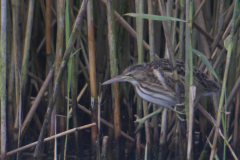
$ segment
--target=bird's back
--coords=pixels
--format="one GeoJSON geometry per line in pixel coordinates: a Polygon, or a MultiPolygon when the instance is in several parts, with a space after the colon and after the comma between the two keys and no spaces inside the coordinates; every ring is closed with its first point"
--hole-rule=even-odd
{"type": "MultiPolygon", "coordinates": [[[[197,88],[197,94],[204,95],[209,95],[213,93],[219,92],[221,89],[217,82],[201,71],[196,68],[198,67],[193,67],[193,70],[194,84],[197,88]]],[[[159,78],[160,80],[161,76],[165,79],[165,82],[169,88],[170,89],[174,92],[175,92],[175,85],[173,77],[172,68],[170,65],[169,59],[160,59],[158,60],[152,61],[152,62],[148,64],[150,65],[149,68],[151,68],[155,74],[155,76],[159,78]]],[[[184,62],[180,60],[176,60],[176,68],[179,80],[179,84],[181,92],[182,93],[184,94],[185,76],[185,62],[184,62]]]]}

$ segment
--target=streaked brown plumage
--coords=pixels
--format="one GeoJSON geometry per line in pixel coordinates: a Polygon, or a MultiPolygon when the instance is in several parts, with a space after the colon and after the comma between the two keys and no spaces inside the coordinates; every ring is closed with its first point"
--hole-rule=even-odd
{"type": "MultiPolygon", "coordinates": [[[[174,83],[172,70],[168,59],[159,59],[146,64],[135,65],[126,69],[122,74],[118,76],[103,83],[104,85],[116,82],[124,82],[122,81],[131,82],[134,86],[136,91],[140,97],[148,101],[161,106],[173,110],[173,106],[177,104],[176,103],[175,83],[174,83]]],[[[201,71],[194,67],[193,70],[194,84],[197,88],[197,96],[205,96],[210,95],[213,93],[220,92],[221,88],[215,81],[201,71]]],[[[176,67],[179,78],[179,84],[182,98],[184,98],[185,73],[185,62],[176,59],[176,67]]]]}

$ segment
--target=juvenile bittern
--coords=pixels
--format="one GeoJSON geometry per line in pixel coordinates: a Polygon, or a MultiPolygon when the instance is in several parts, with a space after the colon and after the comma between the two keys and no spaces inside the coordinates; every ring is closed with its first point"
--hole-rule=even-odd
{"type": "MultiPolygon", "coordinates": [[[[177,103],[175,89],[175,85],[173,77],[172,69],[168,59],[159,59],[146,64],[141,64],[135,65],[126,69],[122,74],[103,83],[102,85],[104,85],[116,82],[128,82],[132,83],[138,95],[143,99],[147,101],[161,106],[169,109],[174,110],[174,107],[177,103]]],[[[221,89],[217,82],[201,71],[194,67],[193,70],[194,84],[197,88],[196,95],[199,96],[205,96],[210,95],[213,93],[219,92],[221,89]]],[[[181,93],[181,97],[184,98],[185,72],[185,63],[180,60],[176,60],[176,68],[179,80],[179,84],[181,93]]]]}

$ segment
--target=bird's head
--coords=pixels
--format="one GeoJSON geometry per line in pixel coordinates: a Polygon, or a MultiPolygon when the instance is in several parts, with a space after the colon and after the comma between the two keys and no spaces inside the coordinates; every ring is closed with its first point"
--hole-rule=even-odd
{"type": "Polygon", "coordinates": [[[101,84],[104,85],[105,85],[117,82],[130,82],[134,85],[138,82],[145,79],[143,78],[146,78],[146,69],[148,69],[148,66],[145,64],[139,64],[141,65],[136,65],[128,68],[120,75],[109,80],[101,84]]]}

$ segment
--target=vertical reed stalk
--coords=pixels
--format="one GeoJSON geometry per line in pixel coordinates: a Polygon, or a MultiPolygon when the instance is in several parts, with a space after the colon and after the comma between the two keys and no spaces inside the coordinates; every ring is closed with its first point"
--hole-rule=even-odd
{"type": "MultiPolygon", "coordinates": [[[[138,63],[140,64],[144,62],[143,43],[142,45],[143,39],[143,19],[141,18],[136,18],[136,25],[137,39],[137,43],[138,59],[138,63]]],[[[141,134],[139,131],[136,135],[137,139],[136,145],[137,151],[136,153],[137,159],[140,159],[141,155],[141,151],[140,147],[141,141],[141,134]]],[[[135,0],[136,13],[143,13],[144,8],[144,4],[143,0],[135,0]]],[[[142,107],[142,101],[140,97],[138,95],[137,98],[137,113],[138,117],[142,117],[143,108],[142,107]]],[[[146,102],[144,102],[146,107],[147,107],[146,102]]]]}
{"type": "MultiPolygon", "coordinates": [[[[233,146],[232,144],[234,151],[237,151],[237,144],[239,143],[237,143],[239,139],[238,132],[239,134],[239,123],[237,119],[238,119],[239,115],[240,99],[240,90],[239,88],[237,92],[236,103],[234,111],[235,110],[234,120],[235,118],[234,124],[233,139],[233,146]]],[[[239,53],[240,49],[240,40],[239,42],[240,37],[240,33],[239,31],[237,32],[238,40],[237,50],[238,56],[240,52],[239,53]]],[[[236,70],[236,76],[237,74],[239,79],[240,77],[240,70],[238,70],[237,72],[236,70]]],[[[240,56],[237,60],[236,58],[236,65],[238,61],[239,63],[240,56]]],[[[238,67],[240,66],[238,63],[238,67]]]]}
{"type": "MultiPolygon", "coordinates": [[[[34,6],[35,0],[30,0],[29,3],[28,7],[28,11],[27,22],[25,31],[24,40],[23,58],[21,70],[20,87],[20,103],[18,104],[19,108],[19,114],[18,112],[19,118],[19,136],[18,134],[19,139],[18,143],[21,144],[21,139],[20,141],[21,134],[22,116],[22,112],[23,106],[26,106],[27,98],[27,88],[28,90],[27,81],[27,75],[29,62],[30,52],[30,45],[32,33],[33,17],[34,10],[34,6]]],[[[17,146],[20,147],[20,146],[21,145],[17,146]]]]}
{"type": "MultiPolygon", "coordinates": [[[[16,106],[14,100],[14,87],[15,89],[14,81],[15,77],[14,76],[14,69],[15,65],[14,60],[14,55],[13,44],[12,40],[13,40],[12,34],[8,34],[12,31],[12,23],[10,20],[8,21],[7,32],[7,54],[9,55],[8,58],[10,59],[10,63],[8,65],[9,69],[9,73],[7,74],[8,80],[8,93],[7,98],[8,96],[7,109],[7,121],[8,121],[7,125],[7,129],[8,133],[7,135],[9,150],[15,149],[14,148],[14,110],[14,106],[16,106]],[[8,137],[12,137],[13,138],[8,138],[8,137]]],[[[12,8],[8,7],[7,19],[11,19],[10,18],[11,14],[10,15],[11,9],[12,8]]]]}
{"type": "MultiPolygon", "coordinates": [[[[184,40],[185,24],[184,22],[180,22],[180,26],[179,41],[180,44],[179,49],[179,59],[183,60],[184,58],[184,54],[185,48],[184,50],[185,46],[184,48],[185,45],[184,40]]],[[[181,1],[180,4],[180,11],[181,11],[180,15],[180,19],[185,19],[184,14],[185,16],[185,0],[179,0],[181,1]]]]}
{"type": "Polygon", "coordinates": [[[7,115],[6,110],[7,103],[6,94],[7,96],[6,89],[7,83],[6,74],[6,70],[7,50],[6,51],[7,43],[7,2],[6,0],[2,0],[1,3],[1,35],[0,56],[1,73],[0,80],[0,84],[1,102],[1,158],[2,160],[6,160],[7,142],[7,136],[6,119],[7,115]]]}
{"type": "MultiPolygon", "coordinates": [[[[237,150],[237,143],[239,139],[239,134],[238,136],[239,128],[239,123],[238,121],[239,115],[240,99],[240,89],[238,89],[236,101],[235,113],[234,118],[235,119],[234,124],[233,139],[233,148],[236,152],[237,150]]],[[[239,72],[239,76],[240,78],[240,74],[239,72]]]]}
{"type": "Polygon", "coordinates": [[[191,37],[192,29],[192,18],[193,6],[193,2],[189,0],[187,0],[186,3],[186,21],[188,21],[188,23],[186,25],[186,59],[185,57],[186,61],[185,69],[186,67],[185,78],[185,103],[186,117],[188,120],[189,114],[188,116],[189,102],[189,86],[193,85],[193,70],[192,53],[192,41],[191,37]]]}
{"type": "MultiPolygon", "coordinates": [[[[109,44],[110,64],[110,68],[111,78],[118,76],[117,56],[116,53],[116,37],[115,32],[116,28],[115,28],[114,9],[114,5],[113,0],[108,0],[107,3],[107,8],[108,14],[107,12],[108,22],[108,40],[109,44]]],[[[111,85],[112,95],[112,104],[114,107],[114,123],[115,131],[114,129],[115,147],[115,155],[116,159],[121,159],[120,149],[121,131],[120,109],[119,100],[119,87],[118,83],[115,83],[111,85]]]]}
{"type": "Polygon", "coordinates": [[[234,5],[234,9],[232,21],[232,27],[231,31],[229,44],[228,49],[226,63],[225,67],[223,83],[222,88],[220,99],[219,105],[219,109],[217,115],[217,122],[215,130],[213,142],[210,156],[210,160],[212,160],[214,157],[216,153],[217,149],[216,145],[217,143],[218,135],[221,122],[221,112],[223,105],[224,101],[224,97],[226,90],[226,83],[227,83],[229,67],[231,58],[232,51],[233,45],[233,41],[235,24],[236,18],[237,16],[238,0],[236,0],[234,5]]]}
{"type": "MultiPolygon", "coordinates": [[[[73,121],[73,126],[74,128],[78,127],[77,118],[78,114],[77,113],[77,102],[78,94],[77,96],[78,88],[78,75],[79,57],[79,50],[74,57],[72,59],[72,63],[71,76],[71,95],[72,99],[73,121]]],[[[79,136],[78,132],[74,132],[75,144],[76,151],[75,154],[77,158],[81,158],[78,156],[81,155],[79,149],[79,136]]],[[[77,47],[78,50],[80,48],[80,44],[78,44],[77,47]]],[[[79,40],[79,35],[78,38],[79,40]]],[[[78,40],[77,42],[79,42],[78,40]]]]}
{"type": "MultiPolygon", "coordinates": [[[[150,150],[151,146],[151,139],[150,134],[151,136],[150,132],[150,128],[149,119],[144,122],[145,126],[145,131],[146,137],[145,135],[146,139],[146,145],[145,150],[146,148],[145,152],[146,151],[145,157],[147,153],[147,159],[151,159],[152,155],[151,157],[151,148],[150,150]]],[[[149,114],[148,110],[147,101],[143,100],[143,109],[144,117],[145,117],[149,114]]]]}
{"type": "Polygon", "coordinates": [[[187,154],[187,158],[188,160],[192,159],[192,141],[193,128],[194,110],[194,104],[193,102],[195,97],[195,93],[194,88],[190,93],[190,88],[193,84],[193,65],[192,46],[192,34],[191,36],[192,31],[193,5],[193,1],[191,0],[187,0],[186,3],[186,21],[188,21],[188,23],[186,25],[186,58],[185,56],[186,61],[185,64],[186,62],[185,69],[186,67],[185,76],[185,102],[186,120],[188,129],[192,129],[188,131],[188,139],[187,154]],[[189,107],[193,107],[191,109],[191,116],[189,116],[189,107]],[[191,122],[190,125],[192,126],[189,126],[189,122],[191,122]],[[191,100],[190,98],[191,96],[191,100]],[[190,104],[191,102],[191,106],[190,104]]]}
{"type": "MultiPolygon", "coordinates": [[[[95,47],[94,42],[95,44],[94,37],[94,33],[93,14],[93,0],[89,0],[89,2],[87,8],[87,19],[88,37],[88,42],[89,58],[90,74],[89,72],[90,77],[90,81],[91,99],[92,119],[92,122],[96,122],[97,120],[97,95],[96,76],[95,57],[95,47]]],[[[97,132],[97,128],[98,127],[94,126],[91,131],[91,135],[92,151],[92,156],[95,157],[96,157],[96,150],[97,132]]]]}
{"type": "MultiPolygon", "coordinates": [[[[71,55],[68,61],[67,68],[67,98],[68,96],[67,102],[67,106],[66,111],[67,109],[66,120],[66,131],[69,130],[69,105],[70,93],[71,77],[72,59],[71,55]]],[[[65,11],[65,42],[67,47],[67,45],[69,40],[70,26],[69,17],[70,19],[69,14],[69,2],[70,1],[66,0],[65,11]]],[[[66,135],[65,140],[64,147],[64,151],[63,156],[64,160],[66,160],[67,149],[68,135],[66,135]]],[[[76,101],[76,99],[73,100],[76,101]]]]}
{"type": "MultiPolygon", "coordinates": [[[[158,129],[158,115],[156,115],[152,117],[152,124],[154,128],[153,132],[153,147],[152,151],[153,155],[152,157],[157,157],[158,153],[159,140],[158,129]]],[[[155,24],[153,20],[148,20],[149,30],[149,37],[150,55],[150,61],[153,61],[155,58],[155,28],[154,26],[155,24]]],[[[153,2],[152,0],[148,0],[148,14],[153,14],[153,2]]],[[[154,103],[153,106],[153,112],[157,111],[157,107],[154,103]]],[[[151,141],[150,140],[149,147],[148,146],[150,152],[151,145],[151,141]]]]}
{"type": "MultiPolygon", "coordinates": [[[[20,1],[18,0],[13,0],[15,1],[11,1],[12,6],[13,24],[13,44],[15,67],[15,99],[16,105],[14,109],[15,111],[15,115],[14,130],[18,130],[19,122],[19,116],[18,114],[19,110],[19,106],[16,104],[19,104],[20,86],[20,77],[19,73],[21,69],[21,58],[22,60],[21,54],[22,48],[21,48],[20,31],[19,21],[20,1]]],[[[17,133],[19,132],[14,132],[14,143],[17,147],[18,141],[18,137],[17,133]]]]}
{"type": "MultiPolygon", "coordinates": [[[[52,39],[51,32],[51,8],[52,0],[47,0],[46,3],[46,12],[45,16],[46,26],[45,25],[46,29],[45,35],[46,39],[46,62],[46,77],[52,68],[53,62],[53,56],[51,50],[52,45],[51,40],[52,39]]],[[[49,132],[50,132],[49,134],[50,136],[54,135],[55,122],[56,117],[55,116],[56,114],[55,109],[52,113],[51,117],[51,122],[49,132]]],[[[52,95],[53,89],[53,81],[52,79],[48,87],[48,98],[49,100],[52,95]]],[[[50,141],[49,144],[49,152],[47,153],[52,153],[53,145],[53,141],[50,141]]],[[[52,156],[52,154],[49,154],[49,156],[52,156]]]]}
{"type": "Polygon", "coordinates": [[[103,138],[102,145],[102,149],[101,160],[107,160],[107,150],[108,140],[108,136],[104,136],[103,138]]]}
{"type": "Polygon", "coordinates": [[[196,87],[192,85],[190,86],[189,87],[189,117],[188,132],[189,130],[188,134],[188,138],[187,153],[187,158],[188,160],[192,160],[193,158],[193,133],[194,117],[194,102],[196,95],[196,87]]]}
{"type": "MultiPolygon", "coordinates": [[[[57,28],[56,47],[55,60],[54,71],[54,82],[57,78],[62,58],[64,51],[64,29],[65,23],[63,23],[64,21],[65,2],[65,0],[57,0],[57,6],[56,4],[57,12],[57,28]]],[[[57,114],[57,111],[60,106],[63,99],[62,100],[61,95],[60,93],[57,97],[56,104],[54,104],[52,113],[51,114],[51,122],[50,135],[54,135],[54,129],[57,125],[55,124],[58,122],[54,121],[60,118],[55,118],[57,114]]],[[[54,150],[56,155],[57,147],[57,141],[55,141],[54,146],[54,150]]],[[[50,92],[48,97],[50,100],[53,95],[54,90],[52,90],[52,93],[50,92]]],[[[59,85],[59,92],[63,93],[62,92],[62,89],[59,85]]],[[[50,101],[48,101],[49,104],[47,105],[50,105],[50,101]]],[[[63,127],[62,125],[61,129],[63,127]]],[[[50,17],[45,17],[48,18],[50,17]]],[[[55,85],[54,83],[53,85],[55,85]]],[[[60,121],[59,123],[61,123],[60,121]]],[[[59,126],[61,126],[60,124],[59,126]]],[[[62,152],[61,150],[60,152],[62,152]]]]}
{"type": "Polygon", "coordinates": [[[47,0],[46,3],[46,36],[45,34],[46,40],[46,53],[47,55],[51,54],[51,1],[53,0],[47,0]]]}
{"type": "Polygon", "coordinates": [[[25,106],[27,97],[27,74],[29,62],[30,52],[30,45],[32,33],[33,18],[34,6],[35,0],[30,0],[29,3],[28,10],[28,14],[26,27],[25,34],[24,46],[23,55],[23,59],[21,71],[21,94],[22,100],[21,104],[24,106],[25,106]]]}
{"type": "Polygon", "coordinates": [[[167,148],[166,150],[167,146],[167,127],[168,123],[167,119],[168,111],[167,109],[164,109],[162,113],[161,129],[160,134],[161,135],[159,141],[159,151],[162,151],[158,153],[160,154],[158,159],[160,160],[161,159],[166,159],[167,155],[167,148]]]}

